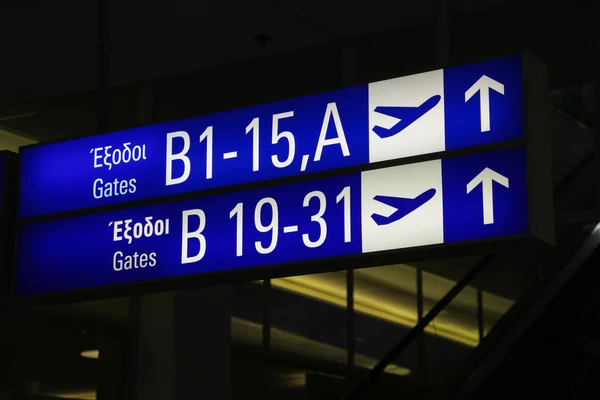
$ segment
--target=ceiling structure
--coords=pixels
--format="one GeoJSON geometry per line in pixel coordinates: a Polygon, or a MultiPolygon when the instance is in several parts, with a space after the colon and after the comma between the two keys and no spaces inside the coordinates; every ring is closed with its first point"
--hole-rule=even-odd
{"type": "MultiPolygon", "coordinates": [[[[367,10],[356,2],[323,1],[245,1],[241,0],[213,1],[150,1],[128,0],[110,3],[111,55],[111,78],[116,85],[149,79],[181,72],[235,63],[243,60],[330,43],[342,39],[427,21],[432,11],[432,4],[417,2],[399,14],[388,12],[393,2],[375,1],[367,10]]],[[[96,84],[98,7],[95,1],[60,0],[56,1],[21,0],[3,4],[0,19],[2,34],[3,59],[0,65],[3,91],[2,97],[3,103],[35,97],[56,95],[94,89],[96,84]]]]}
{"type": "MultiPolygon", "coordinates": [[[[111,130],[118,130],[157,121],[170,120],[310,93],[439,67],[438,35],[436,1],[400,2],[381,0],[371,1],[366,8],[363,2],[331,0],[291,1],[278,0],[178,1],[110,1],[110,36],[111,130]],[[151,84],[152,118],[140,118],[139,82],[151,84]],[[350,56],[341,49],[351,45],[350,56]]],[[[98,81],[98,9],[96,0],[3,0],[0,5],[0,126],[29,137],[46,140],[86,135],[96,131],[96,98],[94,94],[98,81]]],[[[462,0],[449,2],[449,55],[451,63],[459,63],[526,50],[547,62],[552,88],[565,88],[591,81],[591,1],[554,2],[502,0],[486,1],[462,0]]]]}

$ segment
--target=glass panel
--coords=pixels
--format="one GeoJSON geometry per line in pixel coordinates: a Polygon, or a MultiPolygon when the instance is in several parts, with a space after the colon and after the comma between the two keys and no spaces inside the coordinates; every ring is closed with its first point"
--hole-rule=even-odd
{"type": "Polygon", "coordinates": [[[531,286],[538,277],[536,267],[536,257],[539,255],[532,251],[527,252],[512,252],[496,256],[490,264],[482,273],[474,283],[481,291],[482,300],[483,326],[484,336],[486,336],[496,324],[512,307],[516,302],[531,286]]]}
{"type": "MultiPolygon", "coordinates": [[[[355,324],[356,340],[355,365],[371,369],[387,351],[394,345],[415,325],[417,320],[416,289],[416,269],[409,265],[393,265],[355,270],[354,295],[354,306],[356,313],[355,324]]],[[[401,364],[392,364],[385,371],[397,375],[408,375],[410,371],[405,362],[401,364]]]]}
{"type": "Polygon", "coordinates": [[[509,310],[514,305],[515,301],[486,291],[482,291],[482,303],[484,319],[483,326],[484,336],[487,336],[490,331],[495,325],[509,310]]]}
{"type": "MultiPolygon", "coordinates": [[[[453,342],[470,347],[476,347],[479,343],[479,334],[477,314],[477,290],[472,287],[465,287],[456,297],[432,322],[426,329],[427,333],[443,339],[447,341],[453,342]]],[[[425,271],[423,273],[424,315],[428,313],[433,306],[442,299],[457,282],[425,271]]]]}
{"type": "Polygon", "coordinates": [[[262,346],[263,312],[263,281],[250,282],[234,285],[231,326],[231,338],[233,342],[256,346],[262,346]]]}
{"type": "MultiPolygon", "coordinates": [[[[420,336],[413,347],[417,353],[419,379],[435,385],[448,378],[461,363],[479,343],[479,336],[477,306],[477,289],[467,286],[425,329],[425,333],[420,336]]],[[[466,257],[424,262],[417,264],[422,272],[423,308],[424,317],[456,284],[478,261],[481,257],[466,257]]]]}
{"type": "Polygon", "coordinates": [[[448,382],[461,367],[473,350],[479,343],[479,335],[477,323],[476,308],[472,308],[476,305],[476,295],[473,290],[466,290],[466,294],[456,298],[426,327],[425,331],[415,343],[418,349],[419,371],[419,377],[422,381],[434,386],[438,386],[448,382]]]}
{"type": "MultiPolygon", "coordinates": [[[[439,385],[446,383],[461,369],[462,365],[502,316],[514,305],[515,301],[532,283],[533,252],[497,254],[485,267],[442,311],[427,327],[417,342],[420,378],[430,384],[439,385]]],[[[483,256],[446,260],[442,262],[432,261],[418,264],[422,268],[424,304],[424,316],[437,303],[473,268],[482,260],[483,256]]]]}
{"type": "Polygon", "coordinates": [[[346,271],[291,277],[272,280],[271,306],[272,312],[271,342],[272,348],[276,350],[295,353],[342,363],[347,363],[346,338],[346,304],[347,300],[346,281],[346,271]]]}

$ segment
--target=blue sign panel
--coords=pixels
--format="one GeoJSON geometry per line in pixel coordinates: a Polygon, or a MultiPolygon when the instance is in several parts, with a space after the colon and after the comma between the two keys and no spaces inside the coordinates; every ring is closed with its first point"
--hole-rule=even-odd
{"type": "Polygon", "coordinates": [[[523,118],[522,75],[515,72],[519,70],[520,59],[513,57],[502,62],[490,61],[445,70],[445,86],[446,150],[456,149],[471,146],[488,144],[504,140],[515,139],[523,136],[523,118]]]}
{"type": "Polygon", "coordinates": [[[166,123],[64,142],[22,148],[20,178],[22,182],[19,200],[19,217],[24,218],[198,191],[202,190],[365,164],[520,138],[524,136],[521,57],[511,57],[493,61],[419,74],[326,93],[212,115],[166,123]]]}
{"type": "Polygon", "coordinates": [[[249,190],[82,216],[23,224],[19,231],[16,294],[24,296],[203,273],[359,254],[468,240],[528,233],[525,148],[514,148],[481,154],[429,161],[259,189],[249,190]]]}
{"type": "Polygon", "coordinates": [[[525,169],[523,161],[523,149],[516,148],[494,153],[481,153],[464,158],[447,159],[443,161],[444,174],[449,177],[443,181],[445,219],[444,236],[449,242],[499,237],[509,232],[525,232],[528,226],[527,197],[522,194],[520,188],[527,188],[525,169]],[[474,177],[473,171],[481,171],[474,177]],[[514,186],[519,190],[511,190],[514,186]]]}

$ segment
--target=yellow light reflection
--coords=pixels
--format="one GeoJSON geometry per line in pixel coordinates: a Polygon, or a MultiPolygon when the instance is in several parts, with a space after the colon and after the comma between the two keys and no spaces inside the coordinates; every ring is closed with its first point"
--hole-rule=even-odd
{"type": "MultiPolygon", "coordinates": [[[[294,353],[300,353],[303,355],[320,359],[325,359],[338,362],[343,364],[346,363],[347,351],[344,349],[309,339],[271,326],[271,332],[272,342],[277,345],[278,350],[294,353]]],[[[262,335],[262,325],[236,317],[232,317],[231,321],[232,325],[232,340],[237,342],[246,343],[254,345],[259,342],[262,335]]],[[[372,368],[378,361],[374,359],[360,354],[355,354],[355,361],[356,365],[367,368],[372,368]]],[[[410,374],[411,371],[407,368],[392,364],[385,369],[386,373],[404,376],[410,374]]]]}
{"type": "MultiPolygon", "coordinates": [[[[408,265],[396,265],[394,266],[380,267],[356,270],[355,275],[354,307],[357,312],[392,323],[412,328],[417,323],[416,300],[416,269],[408,265]]],[[[458,295],[445,312],[441,314],[426,328],[426,332],[472,347],[479,345],[479,334],[477,322],[476,289],[468,286],[458,295]]],[[[272,280],[272,286],[341,307],[346,307],[346,285],[344,272],[332,273],[291,277],[272,280]]],[[[425,308],[429,309],[454,286],[455,282],[436,275],[424,272],[423,276],[425,308]]],[[[513,301],[486,292],[484,306],[487,313],[494,314],[498,318],[512,306],[513,301]]]]}
{"type": "Polygon", "coordinates": [[[0,150],[9,150],[14,152],[18,152],[20,146],[36,143],[36,141],[13,133],[0,128],[0,150]]]}
{"type": "Polygon", "coordinates": [[[96,359],[100,358],[99,357],[99,350],[87,350],[81,352],[80,355],[85,358],[96,359]]]}
{"type": "Polygon", "coordinates": [[[55,398],[71,399],[84,400],[96,400],[97,396],[95,391],[88,391],[84,392],[62,393],[51,393],[50,395],[55,398]]]}

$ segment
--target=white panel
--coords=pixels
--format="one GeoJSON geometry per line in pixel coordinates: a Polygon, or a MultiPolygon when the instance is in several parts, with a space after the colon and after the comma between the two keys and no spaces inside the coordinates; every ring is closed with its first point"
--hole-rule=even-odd
{"type": "Polygon", "coordinates": [[[369,252],[443,243],[443,216],[441,160],[435,160],[421,163],[404,165],[377,170],[362,172],[361,177],[362,228],[363,252],[369,252]],[[396,221],[388,224],[377,224],[374,219],[375,214],[394,219],[394,214],[397,210],[392,206],[375,199],[376,196],[390,196],[403,199],[398,200],[396,206],[409,208],[417,207],[396,221]],[[423,200],[428,198],[429,200],[418,206],[423,200]],[[434,189],[435,193],[430,197],[434,189]]]}
{"type": "Polygon", "coordinates": [[[443,70],[438,70],[425,73],[388,80],[369,84],[369,140],[370,162],[375,162],[445,150],[443,70]],[[374,127],[392,128],[400,119],[375,111],[377,106],[417,107],[436,96],[440,96],[441,100],[432,108],[396,135],[386,138],[382,138],[373,131],[374,127]]]}

